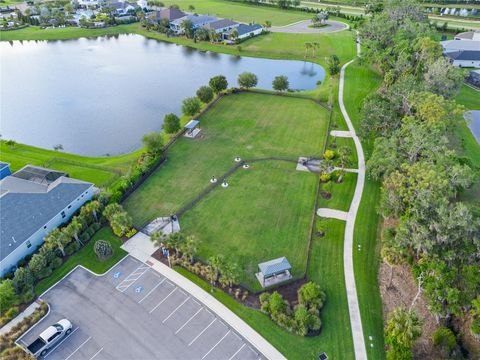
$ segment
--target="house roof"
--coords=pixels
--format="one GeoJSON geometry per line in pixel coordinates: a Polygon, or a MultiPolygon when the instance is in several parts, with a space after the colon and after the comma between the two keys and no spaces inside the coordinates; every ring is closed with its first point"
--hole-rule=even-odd
{"type": "Polygon", "coordinates": [[[73,201],[80,196],[87,190],[93,186],[93,184],[79,180],[73,179],[63,176],[50,183],[32,181],[12,175],[7,177],[0,181],[0,221],[2,225],[0,231],[0,260],[4,259],[14,250],[23,243],[69,205],[73,201]]]}
{"type": "Polygon", "coordinates": [[[10,164],[5,162],[0,162],[0,170],[4,169],[5,168],[10,166],[10,164]]]}
{"type": "Polygon", "coordinates": [[[479,41],[473,40],[448,40],[444,41],[439,42],[443,48],[445,52],[456,51],[465,50],[480,51],[480,39],[479,41]]]}
{"type": "Polygon", "coordinates": [[[456,35],[455,34],[455,39],[470,40],[480,40],[480,32],[474,31],[470,31],[468,32],[463,32],[456,35]]]}
{"type": "Polygon", "coordinates": [[[250,33],[251,32],[262,28],[262,26],[258,24],[253,24],[249,25],[245,24],[240,24],[236,29],[238,32],[239,36],[250,33]]]}
{"type": "Polygon", "coordinates": [[[174,8],[166,8],[155,12],[155,18],[158,20],[166,18],[170,21],[172,21],[183,17],[187,15],[182,11],[178,9],[174,8]]]}
{"type": "Polygon", "coordinates": [[[445,56],[453,60],[454,60],[475,61],[480,60],[480,50],[476,51],[472,51],[467,50],[463,51],[457,51],[445,53],[445,56]]]}
{"type": "Polygon", "coordinates": [[[291,266],[286,258],[287,257],[282,257],[276,259],[265,262],[258,264],[258,266],[263,276],[268,276],[272,275],[292,269],[291,268],[291,266]]]}
{"type": "Polygon", "coordinates": [[[205,28],[215,30],[222,29],[228,27],[237,25],[238,23],[234,21],[227,19],[220,19],[209,23],[204,26],[205,28]]]}
{"type": "Polygon", "coordinates": [[[186,129],[194,129],[199,123],[199,121],[197,120],[191,120],[183,127],[186,129]]]}
{"type": "Polygon", "coordinates": [[[180,25],[183,21],[187,20],[191,21],[193,25],[205,24],[206,23],[212,22],[217,20],[217,18],[213,16],[203,15],[187,15],[185,16],[177,19],[171,22],[177,25],[180,25]]]}

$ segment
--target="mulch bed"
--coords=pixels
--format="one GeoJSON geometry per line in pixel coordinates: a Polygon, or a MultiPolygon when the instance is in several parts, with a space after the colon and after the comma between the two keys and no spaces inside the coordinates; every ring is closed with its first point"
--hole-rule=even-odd
{"type": "Polygon", "coordinates": [[[328,200],[329,199],[333,196],[332,195],[330,192],[325,191],[321,191],[320,194],[323,198],[328,200]]]}

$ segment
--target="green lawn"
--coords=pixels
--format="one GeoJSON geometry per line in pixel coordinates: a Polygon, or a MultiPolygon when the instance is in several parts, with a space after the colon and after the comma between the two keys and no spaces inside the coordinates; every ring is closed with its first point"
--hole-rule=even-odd
{"type": "Polygon", "coordinates": [[[39,148],[27,145],[19,144],[12,146],[6,145],[5,141],[0,141],[0,160],[11,164],[12,171],[15,171],[28,164],[46,167],[67,172],[72,178],[76,178],[94,183],[98,186],[106,186],[123,174],[127,173],[131,166],[136,160],[142,150],[137,151],[124,155],[108,157],[89,157],[39,148]]]}
{"type": "Polygon", "coordinates": [[[51,276],[42,280],[35,287],[35,292],[38,296],[45,291],[61,279],[79,264],[98,274],[103,274],[124,257],[128,254],[128,253],[119,247],[123,244],[122,240],[113,234],[110,228],[104,227],[97,232],[94,236],[81,250],[74,254],[61,266],[53,272],[51,276]],[[98,261],[93,250],[94,243],[98,240],[106,240],[111,243],[113,250],[113,256],[104,261],[98,261]]]}
{"type": "Polygon", "coordinates": [[[476,90],[471,87],[464,84],[461,89],[459,94],[457,95],[455,99],[457,103],[462,105],[466,107],[467,109],[472,110],[480,110],[480,91],[476,90]]]}
{"type": "Polygon", "coordinates": [[[264,314],[257,310],[242,305],[222,291],[212,287],[207,283],[196,276],[181,268],[176,268],[177,271],[210,293],[245,321],[290,360],[297,360],[318,359],[318,355],[322,352],[326,352],[330,359],[338,359],[347,360],[354,359],[353,346],[343,274],[343,252],[344,222],[333,219],[321,219],[328,231],[323,238],[315,238],[312,243],[311,256],[307,274],[309,279],[318,282],[327,293],[327,300],[321,314],[322,324],[322,330],[320,336],[310,337],[301,337],[290,334],[277,326],[264,314]]]}
{"type": "Polygon", "coordinates": [[[182,10],[189,11],[188,6],[192,4],[195,8],[194,13],[204,14],[231,19],[247,23],[258,23],[263,24],[268,20],[275,26],[280,26],[290,24],[302,20],[311,19],[311,15],[302,11],[284,10],[275,7],[255,6],[230,1],[220,0],[168,0],[164,2],[166,6],[174,4],[178,5],[182,10]]]}
{"type": "Polygon", "coordinates": [[[229,185],[227,189],[218,187],[180,219],[181,227],[186,233],[195,235],[201,242],[198,254],[201,259],[207,260],[209,256],[218,254],[219,250],[241,266],[241,282],[250,288],[258,291],[262,289],[254,275],[258,271],[257,264],[276,257],[287,256],[292,266],[292,272],[295,277],[301,277],[305,275],[311,219],[314,208],[314,199],[318,178],[315,174],[296,171],[294,163],[277,161],[254,162],[248,170],[240,169],[228,179],[229,185]]]}
{"type": "Polygon", "coordinates": [[[148,178],[142,186],[126,200],[125,206],[133,217],[134,223],[138,226],[158,216],[164,216],[176,212],[209,185],[209,180],[213,175],[220,176],[234,165],[234,156],[240,156],[245,159],[272,156],[288,157],[294,159],[304,155],[320,155],[327,126],[328,112],[313,101],[295,98],[247,93],[226,96],[201,118],[202,135],[200,139],[193,140],[184,138],[179,139],[169,152],[166,164],[148,178]]]}
{"type": "MultiPolygon", "coordinates": [[[[368,357],[372,359],[384,359],[383,316],[382,303],[378,286],[379,249],[378,236],[379,217],[376,211],[380,193],[380,183],[372,181],[366,178],[364,190],[355,224],[353,254],[355,278],[366,346],[368,357]],[[372,341],[368,340],[370,336],[374,337],[372,341]],[[360,243],[361,251],[357,250],[360,243]]],[[[357,132],[360,125],[360,111],[364,97],[376,90],[381,83],[381,77],[374,69],[360,65],[356,62],[348,67],[345,74],[345,95],[344,100],[347,111],[357,132]]],[[[372,142],[362,141],[363,150],[367,159],[372,150],[372,142]]]]}
{"type": "Polygon", "coordinates": [[[321,190],[331,192],[332,195],[330,199],[326,199],[319,195],[318,206],[320,208],[328,208],[345,211],[348,211],[352,200],[356,184],[357,174],[355,173],[350,173],[346,172],[344,176],[342,183],[336,183],[335,181],[331,181],[325,185],[325,183],[321,184],[321,190]]]}

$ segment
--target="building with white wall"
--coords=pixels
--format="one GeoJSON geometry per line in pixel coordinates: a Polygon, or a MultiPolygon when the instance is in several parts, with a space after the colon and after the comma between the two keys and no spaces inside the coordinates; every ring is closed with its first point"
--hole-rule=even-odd
{"type": "Polygon", "coordinates": [[[15,269],[19,261],[36,250],[43,242],[45,237],[51,230],[68,221],[77,210],[87,201],[91,199],[94,194],[95,189],[93,184],[79,180],[70,178],[64,173],[28,165],[15,173],[0,180],[0,276],[15,269]]]}

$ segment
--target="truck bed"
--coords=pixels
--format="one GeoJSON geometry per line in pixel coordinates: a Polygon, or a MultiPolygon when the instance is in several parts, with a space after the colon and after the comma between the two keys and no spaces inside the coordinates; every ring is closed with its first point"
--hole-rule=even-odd
{"type": "Polygon", "coordinates": [[[35,355],[38,352],[43,348],[46,344],[43,339],[39,338],[36,339],[36,340],[27,347],[28,351],[35,355]]]}

